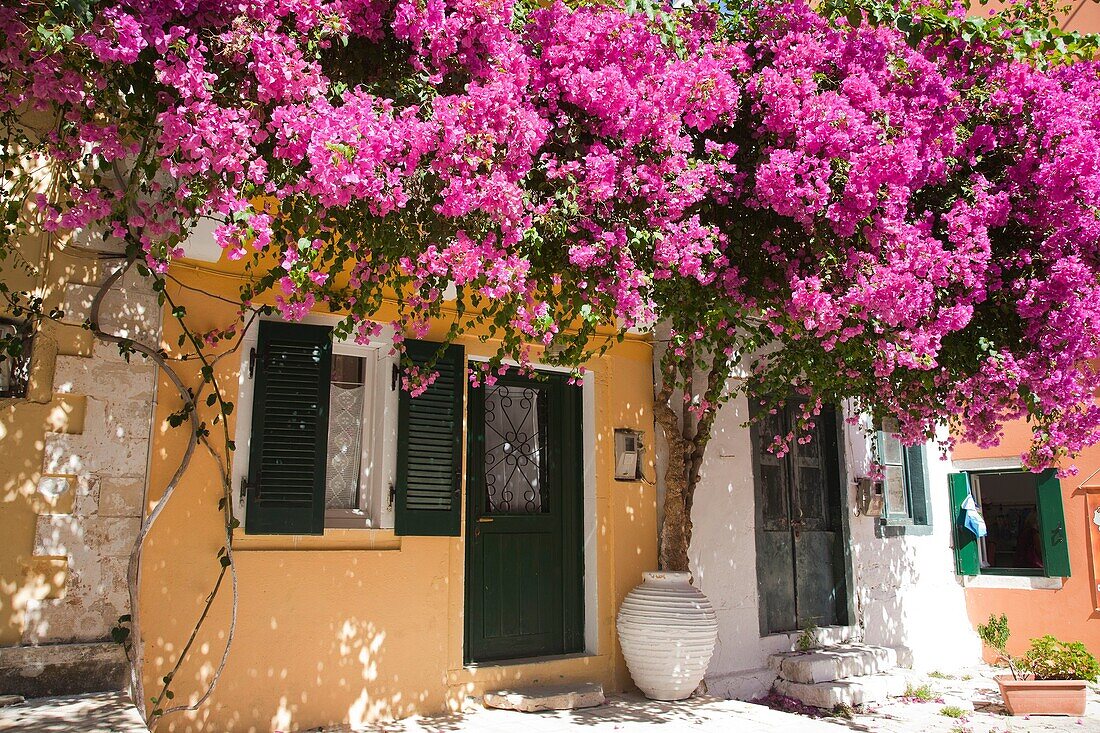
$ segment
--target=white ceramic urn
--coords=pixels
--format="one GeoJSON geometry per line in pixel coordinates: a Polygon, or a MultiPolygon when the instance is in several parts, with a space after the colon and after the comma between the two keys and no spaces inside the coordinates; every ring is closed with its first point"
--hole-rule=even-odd
{"type": "Polygon", "coordinates": [[[620,643],[630,673],[635,683],[648,698],[659,700],[678,700],[688,698],[703,679],[715,647],[717,635],[717,618],[713,607],[704,594],[692,585],[690,572],[645,572],[642,584],[634,588],[624,600],[618,613],[617,626],[620,643]]]}

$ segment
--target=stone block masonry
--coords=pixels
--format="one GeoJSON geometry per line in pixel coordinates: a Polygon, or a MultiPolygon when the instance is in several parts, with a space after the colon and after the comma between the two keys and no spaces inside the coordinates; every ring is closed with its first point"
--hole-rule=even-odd
{"type": "MultiPolygon", "coordinates": [[[[150,435],[156,384],[156,367],[138,356],[123,359],[116,346],[95,341],[90,348],[56,356],[52,391],[58,398],[80,401],[84,408],[81,428],[49,431],[44,436],[41,473],[37,483],[39,512],[35,523],[33,549],[27,565],[28,586],[36,589],[25,602],[20,646],[0,648],[0,691],[30,696],[120,689],[126,678],[126,661],[121,648],[110,640],[110,632],[120,616],[129,612],[126,568],[144,509],[150,435]]],[[[159,341],[161,314],[155,295],[141,279],[127,274],[106,298],[100,325],[106,331],[154,345],[159,341]]],[[[66,285],[63,301],[66,323],[78,325],[86,318],[97,286],[83,282],[66,285]]]]}

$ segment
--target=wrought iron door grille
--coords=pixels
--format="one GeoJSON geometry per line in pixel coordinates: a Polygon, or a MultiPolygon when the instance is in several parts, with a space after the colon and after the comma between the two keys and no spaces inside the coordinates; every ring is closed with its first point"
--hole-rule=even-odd
{"type": "Polygon", "coordinates": [[[487,513],[498,514],[534,514],[550,511],[545,496],[546,475],[548,402],[546,390],[540,387],[519,387],[500,384],[486,387],[485,398],[485,434],[484,455],[487,513]]]}

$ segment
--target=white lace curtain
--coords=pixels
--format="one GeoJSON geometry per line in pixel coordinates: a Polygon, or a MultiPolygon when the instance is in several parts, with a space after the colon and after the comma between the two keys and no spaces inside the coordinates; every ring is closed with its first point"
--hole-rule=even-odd
{"type": "Polygon", "coordinates": [[[326,496],[326,509],[357,509],[361,462],[365,387],[361,385],[344,387],[333,382],[331,386],[330,401],[328,447],[328,470],[326,496]]]}

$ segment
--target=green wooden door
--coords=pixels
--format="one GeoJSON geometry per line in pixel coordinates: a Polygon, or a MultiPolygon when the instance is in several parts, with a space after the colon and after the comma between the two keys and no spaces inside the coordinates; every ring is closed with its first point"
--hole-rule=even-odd
{"type": "Polygon", "coordinates": [[[802,408],[800,403],[791,401],[785,408],[755,424],[752,430],[756,515],[757,559],[761,633],[768,634],[793,631],[814,624],[821,626],[847,623],[847,598],[841,497],[835,410],[825,407],[805,442],[795,443],[783,457],[777,456],[767,450],[776,436],[788,434],[795,426],[796,417],[802,408]]]}
{"type": "Polygon", "coordinates": [[[583,649],[582,582],[580,514],[583,474],[580,388],[568,384],[564,375],[548,374],[536,379],[509,374],[490,386],[473,387],[469,390],[467,480],[466,663],[570,653],[583,649]]]}

